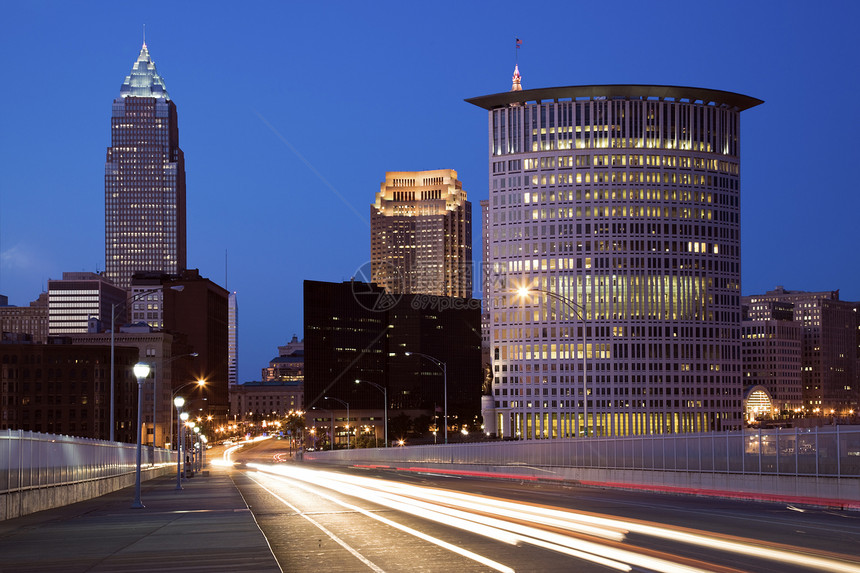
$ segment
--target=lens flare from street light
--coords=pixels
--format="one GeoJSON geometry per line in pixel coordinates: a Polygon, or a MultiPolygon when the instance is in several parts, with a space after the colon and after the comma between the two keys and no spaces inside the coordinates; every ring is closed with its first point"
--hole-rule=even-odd
{"type": "Polygon", "coordinates": [[[138,362],[133,367],[133,371],[136,378],[140,379],[148,377],[150,370],[150,365],[143,362],[138,362]]]}

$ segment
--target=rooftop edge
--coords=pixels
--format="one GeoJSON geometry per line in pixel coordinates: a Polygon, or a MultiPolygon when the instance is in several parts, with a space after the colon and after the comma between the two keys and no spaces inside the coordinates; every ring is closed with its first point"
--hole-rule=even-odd
{"type": "Polygon", "coordinates": [[[464,101],[488,110],[504,107],[517,103],[548,101],[590,99],[603,98],[610,100],[616,97],[661,101],[686,101],[708,105],[725,105],[743,111],[764,103],[762,100],[741,94],[720,90],[703,88],[676,86],[628,84],[574,86],[541,88],[507,92],[469,98],[464,101]]]}

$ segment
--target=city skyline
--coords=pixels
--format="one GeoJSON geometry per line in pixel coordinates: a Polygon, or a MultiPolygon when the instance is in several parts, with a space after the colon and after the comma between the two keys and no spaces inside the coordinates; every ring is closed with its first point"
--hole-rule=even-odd
{"type": "MultiPolygon", "coordinates": [[[[346,281],[370,260],[367,210],[384,171],[455,168],[474,205],[488,196],[485,115],[462,100],[510,89],[517,37],[523,39],[518,61],[524,89],[597,84],[670,84],[724,90],[760,97],[766,103],[746,113],[742,122],[741,187],[742,295],[764,292],[780,285],[799,291],[839,290],[844,300],[860,300],[860,270],[851,267],[852,222],[860,199],[849,192],[847,164],[859,149],[849,130],[820,130],[820,126],[857,125],[857,109],[822,98],[814,105],[799,106],[797,90],[852,94],[859,80],[847,71],[853,17],[860,9],[840,2],[811,14],[799,3],[780,4],[780,11],[736,2],[716,17],[707,7],[681,5],[656,8],[628,3],[616,14],[618,27],[592,26],[604,13],[595,6],[546,5],[547,10],[580,23],[576,37],[552,31],[541,17],[510,23],[511,2],[489,11],[478,5],[439,4],[430,14],[407,8],[341,6],[333,18],[314,6],[242,8],[215,5],[204,14],[189,6],[177,6],[171,19],[155,21],[124,5],[105,10],[47,3],[8,7],[1,42],[15,87],[2,95],[8,114],[0,142],[6,168],[0,176],[0,291],[14,305],[25,306],[65,271],[104,271],[104,150],[110,144],[109,107],[142,44],[141,27],[147,23],[147,45],[181,111],[179,122],[188,176],[188,266],[238,294],[242,308],[239,382],[258,379],[260,369],[294,333],[302,336],[302,280],[346,281]],[[95,23],[95,33],[73,33],[95,23]]],[[[480,253],[480,233],[473,232],[473,252],[480,253]]]]}

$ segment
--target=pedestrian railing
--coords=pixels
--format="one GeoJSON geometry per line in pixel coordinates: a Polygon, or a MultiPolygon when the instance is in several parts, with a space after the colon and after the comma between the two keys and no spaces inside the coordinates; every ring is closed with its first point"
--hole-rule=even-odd
{"type": "Polygon", "coordinates": [[[829,477],[860,477],[860,426],[831,426],[833,427],[780,429],[731,432],[642,436],[528,440],[407,446],[400,447],[307,452],[304,459],[355,461],[371,463],[434,463],[509,466],[515,465],[604,469],[679,471],[690,472],[829,477]]]}
{"type": "MultiPolygon", "coordinates": [[[[114,477],[136,471],[136,444],[124,444],[105,441],[16,430],[0,430],[0,494],[29,489],[64,485],[91,480],[114,477]]],[[[142,451],[142,464],[148,466],[154,464],[175,463],[175,454],[167,450],[144,447],[142,451]]]]}

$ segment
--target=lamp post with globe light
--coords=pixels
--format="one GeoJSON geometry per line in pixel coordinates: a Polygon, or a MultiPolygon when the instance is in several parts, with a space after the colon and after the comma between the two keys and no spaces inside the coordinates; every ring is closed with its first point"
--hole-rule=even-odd
{"type": "Polygon", "coordinates": [[[588,388],[588,375],[587,362],[588,350],[585,338],[587,328],[584,321],[585,308],[578,303],[566,297],[550,291],[535,288],[519,287],[516,292],[519,297],[523,299],[527,298],[533,293],[541,293],[547,297],[561,302],[569,307],[577,318],[582,326],[583,332],[582,340],[583,350],[583,427],[582,432],[586,438],[588,435],[588,413],[587,406],[588,396],[587,392],[588,388]]]}
{"type": "MultiPolygon", "coordinates": [[[[166,366],[170,364],[174,361],[181,358],[194,358],[198,356],[198,352],[190,352],[192,353],[183,354],[173,357],[165,361],[161,360],[155,365],[162,367],[155,369],[152,394],[152,431],[153,437],[151,446],[153,454],[152,457],[152,463],[154,465],[157,430],[156,420],[158,396],[159,376],[161,379],[161,387],[164,388],[164,377],[162,371],[166,370],[166,366]]],[[[176,391],[172,391],[171,397],[176,396],[176,391]]],[[[172,423],[168,423],[168,428],[172,428],[172,423]]]]}
{"type": "Polygon", "coordinates": [[[179,415],[181,422],[180,430],[180,434],[178,437],[178,441],[182,444],[183,456],[183,473],[184,475],[188,468],[187,459],[188,454],[187,451],[187,445],[185,435],[185,426],[189,417],[188,411],[184,411],[179,415]]]}
{"type": "Polygon", "coordinates": [[[143,385],[150,372],[150,366],[142,361],[134,365],[133,370],[138,383],[137,434],[137,451],[136,462],[135,485],[135,497],[131,508],[144,508],[141,499],[141,465],[142,443],[142,424],[141,426],[142,410],[143,385]]]}
{"type": "Polygon", "coordinates": [[[193,471],[198,471],[200,453],[199,452],[199,435],[201,430],[200,426],[194,425],[193,428],[194,436],[192,436],[192,446],[193,452],[192,467],[193,471]]]}
{"type": "Polygon", "coordinates": [[[173,401],[177,411],[177,481],[176,490],[182,490],[181,481],[181,473],[182,445],[179,441],[179,437],[181,434],[181,419],[182,407],[186,400],[181,396],[176,396],[173,401]]]}

